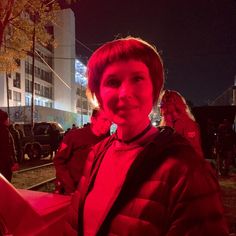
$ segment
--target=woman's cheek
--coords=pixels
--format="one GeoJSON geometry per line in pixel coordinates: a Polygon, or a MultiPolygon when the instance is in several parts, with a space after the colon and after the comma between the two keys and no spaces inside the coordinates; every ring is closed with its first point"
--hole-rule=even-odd
{"type": "Polygon", "coordinates": [[[107,109],[111,111],[112,113],[116,113],[117,107],[117,99],[113,98],[111,99],[109,99],[106,104],[107,104],[107,109]]]}
{"type": "Polygon", "coordinates": [[[111,120],[112,122],[113,120],[113,119],[116,113],[116,100],[114,99],[108,99],[104,98],[103,101],[103,109],[105,112],[107,116],[107,118],[111,120]]]}
{"type": "Polygon", "coordinates": [[[109,89],[103,88],[102,92],[103,91],[103,93],[101,95],[103,106],[105,110],[105,108],[108,109],[113,110],[117,100],[116,97],[115,95],[114,97],[114,93],[111,93],[113,92],[109,89]]]}

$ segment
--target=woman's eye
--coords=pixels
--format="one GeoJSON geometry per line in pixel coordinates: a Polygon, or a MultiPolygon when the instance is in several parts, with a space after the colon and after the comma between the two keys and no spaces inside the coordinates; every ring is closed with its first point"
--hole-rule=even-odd
{"type": "Polygon", "coordinates": [[[105,86],[112,87],[119,87],[120,83],[120,81],[116,79],[110,79],[105,82],[105,86]]]}
{"type": "Polygon", "coordinates": [[[134,76],[133,79],[135,82],[138,82],[143,80],[144,78],[141,76],[134,76]]]}

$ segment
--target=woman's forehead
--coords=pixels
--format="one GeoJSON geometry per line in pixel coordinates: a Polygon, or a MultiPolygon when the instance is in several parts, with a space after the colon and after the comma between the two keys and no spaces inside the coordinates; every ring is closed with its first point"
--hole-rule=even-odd
{"type": "Polygon", "coordinates": [[[144,71],[142,70],[149,71],[148,66],[147,68],[146,64],[139,60],[133,59],[129,59],[131,60],[118,60],[108,64],[105,69],[104,68],[103,75],[105,72],[112,71],[127,70],[132,69],[138,72],[139,71],[144,71]]]}

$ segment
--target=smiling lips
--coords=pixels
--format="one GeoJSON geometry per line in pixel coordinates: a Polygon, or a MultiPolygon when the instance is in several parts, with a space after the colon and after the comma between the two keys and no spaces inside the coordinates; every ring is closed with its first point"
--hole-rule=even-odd
{"type": "Polygon", "coordinates": [[[125,106],[120,106],[116,107],[116,111],[119,112],[128,112],[135,109],[137,107],[129,105],[123,105],[125,106]]]}

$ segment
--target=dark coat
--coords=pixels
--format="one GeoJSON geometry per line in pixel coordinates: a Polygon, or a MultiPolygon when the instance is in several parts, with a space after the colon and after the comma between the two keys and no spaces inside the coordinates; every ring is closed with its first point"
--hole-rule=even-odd
{"type": "Polygon", "coordinates": [[[10,134],[12,135],[14,148],[16,153],[15,152],[16,158],[16,160],[20,163],[22,159],[22,153],[21,140],[20,133],[11,125],[9,128],[10,134]]]}
{"type": "MultiPolygon", "coordinates": [[[[126,180],[120,190],[112,201],[111,206],[107,211],[96,235],[128,235],[141,236],[145,235],[168,236],[224,236],[228,235],[228,229],[223,214],[222,200],[220,194],[220,189],[215,175],[211,167],[206,161],[195,156],[193,149],[186,141],[186,140],[177,134],[173,134],[168,131],[162,130],[156,137],[154,141],[150,142],[136,158],[128,171],[126,180]]],[[[107,149],[112,142],[113,136],[97,145],[94,149],[95,155],[95,159],[88,160],[85,174],[82,178],[79,186],[73,197],[66,225],[66,231],[65,235],[83,235],[83,208],[84,200],[92,187],[101,162],[107,149]]]]}
{"type": "Polygon", "coordinates": [[[54,161],[56,172],[56,176],[62,187],[66,193],[70,193],[74,192],[81,177],[83,172],[84,167],[88,154],[92,147],[94,145],[102,140],[108,136],[96,136],[91,129],[91,125],[83,128],[70,130],[64,137],[59,149],[55,156],[54,161]]]}
{"type": "Polygon", "coordinates": [[[15,155],[14,142],[12,137],[7,126],[0,124],[0,173],[9,181],[11,181],[12,174],[12,170],[11,169],[13,165],[16,161],[15,159],[15,155]]]}

